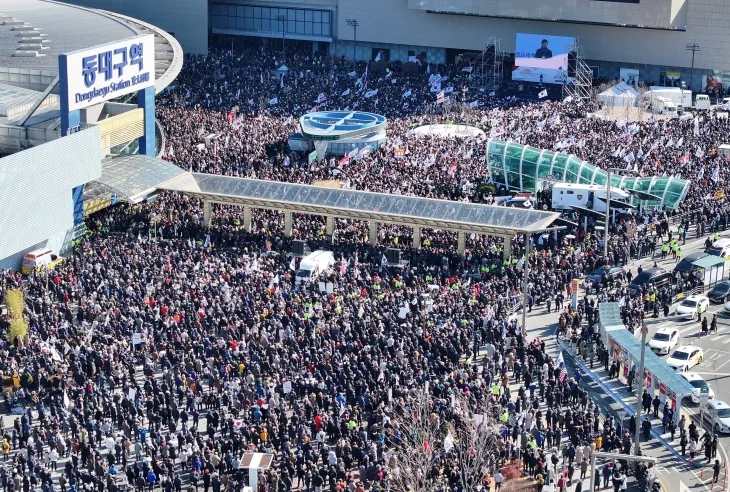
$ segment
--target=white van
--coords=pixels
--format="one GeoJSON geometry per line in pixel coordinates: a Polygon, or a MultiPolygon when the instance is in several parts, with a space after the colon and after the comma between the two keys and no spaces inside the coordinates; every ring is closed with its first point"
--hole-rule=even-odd
{"type": "Polygon", "coordinates": [[[711,106],[709,96],[705,94],[697,94],[695,101],[695,108],[698,110],[709,110],[711,106]]]}
{"type": "Polygon", "coordinates": [[[725,259],[730,259],[730,239],[724,238],[725,239],[720,239],[713,243],[711,247],[707,251],[708,254],[721,257],[725,259]]]}
{"type": "Polygon", "coordinates": [[[58,256],[52,250],[45,248],[41,248],[27,253],[24,255],[21,268],[21,273],[24,275],[28,275],[33,271],[45,268],[51,268],[61,261],[58,256]]]}
{"type": "Polygon", "coordinates": [[[324,250],[317,250],[303,258],[300,263],[296,275],[296,283],[306,282],[305,283],[314,281],[335,264],[335,260],[333,252],[324,250]]]}

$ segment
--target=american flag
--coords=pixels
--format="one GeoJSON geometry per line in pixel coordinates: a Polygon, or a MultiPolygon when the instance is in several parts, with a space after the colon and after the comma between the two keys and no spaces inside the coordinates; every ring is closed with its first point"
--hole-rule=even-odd
{"type": "Polygon", "coordinates": [[[559,379],[560,382],[562,383],[565,379],[567,375],[567,371],[565,363],[562,352],[561,352],[558,357],[557,361],[557,365],[560,370],[559,379]]]}

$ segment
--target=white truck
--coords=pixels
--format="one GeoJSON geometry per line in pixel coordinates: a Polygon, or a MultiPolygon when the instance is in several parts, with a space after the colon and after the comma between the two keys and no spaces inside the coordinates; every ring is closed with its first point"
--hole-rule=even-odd
{"type": "Polygon", "coordinates": [[[315,281],[318,277],[324,273],[335,264],[335,259],[332,251],[321,250],[317,250],[308,255],[301,260],[299,267],[296,273],[296,283],[306,283],[315,281]]]}
{"type": "Polygon", "coordinates": [[[652,86],[649,91],[645,92],[641,97],[647,97],[652,100],[658,97],[666,98],[673,102],[676,108],[678,113],[682,113],[685,108],[692,108],[692,91],[674,87],[670,87],[652,86]]]}
{"type": "Polygon", "coordinates": [[[672,102],[669,98],[658,96],[651,99],[651,106],[650,108],[652,112],[658,114],[662,114],[671,117],[676,117],[678,113],[678,110],[674,102],[672,102]]]}
{"type": "MultiPolygon", "coordinates": [[[[555,183],[552,188],[552,209],[557,211],[570,210],[572,206],[580,207],[604,213],[606,212],[606,187],[599,185],[576,184],[570,183],[555,183]]],[[[616,187],[611,187],[611,200],[616,201],[628,202],[630,197],[628,193],[616,187]]]]}
{"type": "Polygon", "coordinates": [[[711,104],[709,96],[705,94],[698,94],[695,99],[695,103],[694,108],[699,111],[711,110],[711,104]]]}

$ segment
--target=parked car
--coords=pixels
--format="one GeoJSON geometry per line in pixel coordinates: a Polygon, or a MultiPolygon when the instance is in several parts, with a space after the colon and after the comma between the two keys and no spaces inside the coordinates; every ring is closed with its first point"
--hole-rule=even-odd
{"type": "Polygon", "coordinates": [[[709,423],[717,433],[730,433],[730,405],[721,400],[709,399],[702,413],[704,420],[709,423]]]}
{"type": "Polygon", "coordinates": [[[670,284],[672,281],[672,273],[660,268],[651,268],[645,270],[640,274],[633,278],[629,286],[629,290],[632,295],[638,292],[642,285],[646,285],[653,284],[656,288],[660,288],[670,284]]]}
{"type": "Polygon", "coordinates": [[[685,372],[703,361],[703,352],[701,348],[690,345],[686,346],[682,346],[675,350],[666,361],[669,366],[673,368],[677,372],[685,372]]]}
{"type": "Polygon", "coordinates": [[[682,301],[676,310],[676,315],[685,319],[691,319],[696,316],[699,309],[702,313],[706,312],[709,307],[709,300],[707,296],[701,295],[690,295],[682,301]]]}
{"type": "Polygon", "coordinates": [[[723,304],[727,301],[730,294],[730,281],[724,281],[715,285],[712,290],[708,293],[708,297],[712,302],[719,303],[723,303],[723,304]]]}
{"type": "Polygon", "coordinates": [[[604,274],[605,273],[609,281],[613,281],[623,276],[624,271],[622,267],[617,267],[605,266],[600,268],[599,268],[592,274],[587,277],[588,281],[589,279],[593,285],[600,285],[602,279],[604,274]]]}
{"type": "Polygon", "coordinates": [[[679,331],[677,328],[665,327],[657,331],[651,339],[647,342],[647,346],[655,353],[659,355],[667,355],[672,348],[678,343],[679,337],[679,331]]]}

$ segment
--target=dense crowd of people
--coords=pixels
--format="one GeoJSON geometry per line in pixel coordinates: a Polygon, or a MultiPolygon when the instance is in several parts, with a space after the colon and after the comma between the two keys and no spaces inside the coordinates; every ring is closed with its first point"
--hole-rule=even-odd
{"type": "Polygon", "coordinates": [[[453,400],[464,401],[473,415],[485,415],[483,431],[494,435],[487,469],[476,471],[481,481],[505,479],[500,467],[519,457],[538,482],[558,478],[556,458],[560,452],[585,475],[585,463],[593,449],[621,449],[631,442],[618,422],[601,419],[580,383],[580,372],[570,376],[540,339],[533,339],[513,315],[527,285],[528,310],[548,308],[562,328],[596,323],[596,306],[582,302],[575,312],[565,302],[569,283],[605,264],[626,264],[632,257],[655,254],[672,215],[713,229],[728,222],[726,201],[706,198],[725,187],[727,171],[717,150],[730,129],[728,121],[710,113],[694,124],[677,121],[613,122],[590,116],[595,108],[576,102],[534,101],[469,89],[469,74],[454,66],[428,66],[407,74],[400,64],[331,65],[318,55],[292,52],[282,61],[277,53],[254,50],[189,56],[175,86],[158,98],[157,115],[165,133],[165,159],[197,172],[301,183],[336,180],[353,189],[492,204],[501,190],[490,179],[483,139],[413,135],[409,130],[423,124],[454,121],[478,126],[489,136],[550,149],[557,146],[601,167],[628,166],[644,176],[676,176],[693,181],[691,191],[677,210],[654,210],[620,218],[610,228],[609,258],[603,257],[603,236],[581,225],[532,238],[514,237],[508,255],[502,238],[469,235],[465,258],[457,255],[455,233],[423,229],[421,244],[414,248],[410,228],[381,225],[376,246],[370,245],[365,222],[336,220],[334,237],[327,236],[324,218],[295,214],[292,238],[284,237],[282,213],[255,210],[247,232],[241,209],[214,205],[212,228],[205,228],[201,203],[182,195],[162,194],[152,203],[113,206],[87,218],[87,234],[68,259],[49,272],[22,277],[15,271],[2,271],[2,289],[23,288],[30,333],[1,345],[0,368],[9,385],[5,434],[0,447],[9,465],[0,472],[0,482],[7,491],[152,490],[241,490],[255,472],[241,467],[244,451],[273,454],[272,467],[260,473],[257,490],[414,490],[413,483],[440,491],[463,491],[467,480],[459,467],[469,452],[451,441],[470,416],[453,411],[453,400]],[[303,113],[320,108],[370,110],[388,117],[388,143],[358,159],[308,161],[306,153],[291,152],[286,141],[303,113]],[[289,256],[293,239],[305,239],[310,248],[333,250],[338,263],[314,283],[295,283],[296,260],[289,256]],[[416,403],[426,398],[438,427],[420,449],[407,449],[416,403]],[[428,452],[430,467],[422,475],[404,477],[403,453],[428,452]],[[400,247],[408,264],[394,266],[382,261],[385,247],[400,247]],[[428,76],[436,74],[452,101],[438,106],[428,76]],[[210,146],[198,145],[209,134],[218,135],[210,146]],[[522,265],[530,262],[529,278],[524,282],[522,265]],[[526,259],[526,239],[536,247],[526,259]]]}

